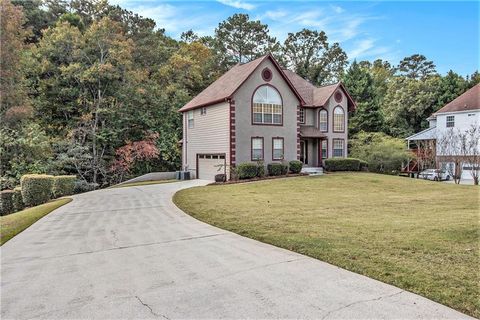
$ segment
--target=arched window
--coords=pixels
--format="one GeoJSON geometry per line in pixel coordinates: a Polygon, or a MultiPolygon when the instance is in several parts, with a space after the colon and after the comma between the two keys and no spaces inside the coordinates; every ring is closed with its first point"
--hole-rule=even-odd
{"type": "Polygon", "coordinates": [[[337,106],[334,110],[334,115],[333,122],[334,132],[344,132],[345,130],[345,116],[343,108],[341,106],[337,106]]]}
{"type": "Polygon", "coordinates": [[[328,114],[327,110],[323,109],[322,108],[319,112],[319,127],[320,131],[325,132],[329,131],[328,130],[328,114]]]}
{"type": "Polygon", "coordinates": [[[283,121],[282,117],[283,113],[282,99],[278,91],[273,87],[269,85],[263,85],[256,90],[253,97],[252,110],[253,120],[252,118],[254,124],[267,124],[282,125],[283,121]]]}

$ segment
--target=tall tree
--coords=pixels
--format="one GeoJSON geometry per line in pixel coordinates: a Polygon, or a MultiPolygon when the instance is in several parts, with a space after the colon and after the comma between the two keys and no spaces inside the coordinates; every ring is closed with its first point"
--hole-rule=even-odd
{"type": "Polygon", "coordinates": [[[438,76],[434,76],[428,78],[423,81],[404,77],[395,77],[389,83],[387,93],[383,105],[387,133],[396,137],[404,137],[420,131],[426,128],[428,124],[426,120],[432,113],[436,111],[437,99],[437,89],[442,79],[438,76]]]}
{"type": "Polygon", "coordinates": [[[354,135],[360,131],[372,132],[381,131],[383,128],[383,117],[377,100],[375,97],[375,90],[372,77],[367,69],[363,68],[355,61],[354,61],[349,68],[343,78],[343,82],[357,104],[357,109],[349,121],[349,131],[354,135]]]}
{"type": "Polygon", "coordinates": [[[309,80],[313,83],[320,85],[331,83],[339,80],[347,63],[347,56],[338,43],[334,43],[331,47],[328,43],[326,34],[322,31],[320,32],[313,30],[304,29],[295,33],[289,33],[282,47],[282,52],[287,66],[304,78],[309,80]]]}
{"type": "Polygon", "coordinates": [[[223,64],[228,67],[233,64],[251,61],[271,51],[275,51],[279,49],[279,45],[276,39],[270,36],[268,26],[262,23],[258,20],[250,20],[248,14],[235,14],[221,22],[215,30],[215,42],[216,48],[223,59],[223,64]]]}
{"type": "Polygon", "coordinates": [[[443,77],[442,77],[439,85],[437,89],[438,91],[438,95],[436,109],[435,111],[441,108],[445,105],[453,100],[462,94],[467,90],[468,86],[468,82],[462,77],[456,73],[451,70],[443,77]]]}
{"type": "Polygon", "coordinates": [[[400,74],[412,79],[424,79],[429,76],[436,74],[436,67],[434,63],[426,58],[424,55],[416,54],[404,58],[399,64],[397,68],[400,74]]]}

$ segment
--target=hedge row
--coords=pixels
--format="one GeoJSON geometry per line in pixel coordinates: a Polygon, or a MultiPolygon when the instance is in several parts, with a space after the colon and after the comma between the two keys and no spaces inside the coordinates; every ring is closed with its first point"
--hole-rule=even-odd
{"type": "Polygon", "coordinates": [[[17,187],[13,190],[5,190],[0,192],[0,214],[4,215],[19,211],[20,211],[26,206],[35,206],[45,203],[51,199],[73,194],[76,182],[76,176],[56,176],[37,174],[29,174],[21,177],[21,187],[17,187]]]}
{"type": "MultiPolygon", "coordinates": [[[[236,168],[236,172],[238,179],[242,180],[245,179],[251,179],[257,177],[265,177],[265,168],[264,163],[260,162],[258,163],[245,163],[239,164],[236,168]]],[[[267,175],[272,176],[286,175],[289,171],[292,173],[300,173],[303,166],[302,162],[296,160],[288,162],[290,164],[280,163],[269,163],[267,166],[267,175]]]]}
{"type": "Polygon", "coordinates": [[[368,163],[365,161],[359,159],[353,158],[331,158],[333,159],[329,159],[325,160],[325,167],[327,171],[357,171],[366,170],[368,167],[368,163]]]}

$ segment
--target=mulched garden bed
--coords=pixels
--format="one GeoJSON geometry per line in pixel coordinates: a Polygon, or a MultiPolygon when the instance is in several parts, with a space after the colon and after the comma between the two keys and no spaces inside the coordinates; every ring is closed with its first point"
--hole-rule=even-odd
{"type": "Polygon", "coordinates": [[[225,182],[215,182],[208,185],[224,185],[241,183],[254,182],[258,181],[275,179],[284,178],[296,177],[303,176],[308,176],[308,173],[300,173],[298,174],[291,174],[276,176],[267,176],[260,178],[258,177],[250,179],[234,180],[229,180],[225,182]]]}

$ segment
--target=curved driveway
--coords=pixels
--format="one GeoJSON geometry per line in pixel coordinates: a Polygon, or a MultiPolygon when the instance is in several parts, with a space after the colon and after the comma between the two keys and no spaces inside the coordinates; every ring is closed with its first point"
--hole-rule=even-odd
{"type": "Polygon", "coordinates": [[[102,190],[75,196],[74,201],[56,210],[1,247],[1,319],[24,319],[31,318],[54,319],[87,319],[152,318],[166,319],[193,318],[312,318],[321,319],[348,318],[459,319],[467,316],[429,300],[402,290],[308,257],[242,237],[197,221],[176,208],[171,201],[172,196],[178,189],[205,184],[203,180],[189,181],[146,186],[102,190]]]}

